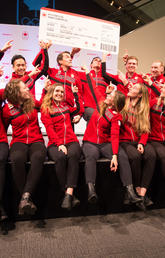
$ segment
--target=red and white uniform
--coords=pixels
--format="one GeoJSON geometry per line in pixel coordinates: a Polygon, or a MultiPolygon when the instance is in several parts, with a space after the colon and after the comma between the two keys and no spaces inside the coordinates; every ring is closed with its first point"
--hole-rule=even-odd
{"type": "Polygon", "coordinates": [[[120,91],[126,96],[128,92],[128,86],[124,86],[123,82],[120,79],[118,75],[116,75],[110,74],[106,72],[106,63],[104,62],[102,62],[102,74],[106,81],[107,80],[110,84],[110,82],[115,85],[117,86],[117,90],[120,91]]]}
{"type": "Polygon", "coordinates": [[[91,70],[89,73],[89,79],[87,76],[84,72],[77,72],[81,80],[82,84],[83,99],[84,103],[84,107],[90,107],[96,109],[96,108],[99,104],[99,102],[106,98],[106,89],[108,85],[108,84],[104,78],[102,77],[102,73],[100,68],[100,70],[97,74],[94,70],[91,70]]]}
{"type": "Polygon", "coordinates": [[[121,114],[117,114],[116,112],[109,108],[110,109],[106,109],[105,114],[104,116],[100,116],[99,112],[97,111],[94,112],[89,122],[84,135],[83,140],[84,142],[88,142],[96,144],[100,144],[104,143],[111,142],[113,154],[117,154],[118,153],[119,143],[119,136],[120,126],[122,119],[122,118],[121,114]]]}
{"type": "MultiPolygon", "coordinates": [[[[82,85],[77,73],[78,72],[71,68],[70,68],[66,71],[65,72],[61,66],[59,69],[47,67],[47,69],[46,74],[49,75],[49,78],[51,82],[51,84],[58,83],[59,83],[63,84],[65,92],[64,97],[64,102],[66,102],[66,104],[72,107],[74,107],[75,103],[74,100],[74,96],[72,90],[72,86],[76,85],[78,88],[79,99],[80,107],[80,112],[78,112],[82,115],[84,111],[83,103],[82,98],[82,85]]],[[[41,58],[41,54],[39,53],[36,57],[34,61],[33,60],[33,65],[35,66],[40,63],[41,58]]]]}
{"type": "Polygon", "coordinates": [[[76,115],[79,111],[80,107],[78,97],[78,96],[75,92],[76,107],[71,107],[65,103],[61,103],[58,107],[54,102],[52,102],[53,108],[53,113],[46,113],[41,110],[41,120],[43,123],[46,129],[49,140],[48,145],[49,146],[53,144],[57,146],[61,145],[65,145],[72,142],[78,142],[78,140],[73,130],[71,123],[71,116],[72,116],[76,115]]]}
{"type": "Polygon", "coordinates": [[[151,128],[151,132],[149,136],[149,140],[151,141],[155,141],[164,142],[165,140],[165,105],[164,107],[163,102],[157,109],[157,100],[156,98],[151,100],[150,116],[151,128]]]}
{"type": "Polygon", "coordinates": [[[148,133],[145,133],[141,135],[137,135],[139,134],[134,130],[133,126],[135,123],[135,119],[133,106],[132,108],[130,104],[130,106],[127,118],[125,122],[123,124],[122,122],[120,133],[120,142],[137,142],[139,144],[143,144],[145,146],[147,142],[148,138],[148,133]]]}
{"type": "Polygon", "coordinates": [[[139,83],[143,83],[143,80],[141,75],[136,73],[133,73],[132,77],[130,77],[129,78],[128,73],[126,73],[126,80],[127,78],[128,82],[131,82],[133,84],[139,83]]]}
{"type": "Polygon", "coordinates": [[[36,142],[44,142],[40,129],[38,121],[38,113],[37,109],[39,109],[40,105],[40,101],[36,101],[34,110],[30,113],[26,114],[22,112],[21,106],[17,106],[10,103],[6,103],[3,109],[3,117],[5,124],[6,125],[12,124],[12,136],[11,145],[16,142],[22,142],[20,143],[30,144],[36,142]]]}
{"type": "MultiPolygon", "coordinates": [[[[99,111],[99,105],[101,101],[105,99],[106,95],[106,89],[107,85],[106,82],[104,82],[104,86],[100,86],[100,84],[96,84],[96,80],[94,78],[92,74],[91,76],[91,72],[88,74],[83,73],[85,72],[78,72],[79,75],[81,79],[82,85],[82,92],[84,107],[89,107],[94,109],[98,109],[99,111]]],[[[101,77],[100,76],[99,82],[101,81],[101,77]]]]}
{"type": "Polygon", "coordinates": [[[150,77],[152,81],[153,82],[151,86],[150,85],[149,86],[147,82],[143,81],[146,86],[147,86],[149,95],[149,99],[151,100],[159,96],[160,96],[160,89],[159,85],[161,84],[165,84],[165,76],[164,78],[163,74],[159,76],[158,76],[155,78],[154,78],[150,76],[152,75],[148,74],[150,77]]]}
{"type": "Polygon", "coordinates": [[[13,71],[11,80],[16,79],[21,79],[26,85],[29,89],[31,93],[35,96],[35,81],[41,77],[43,75],[45,75],[48,68],[48,54],[46,49],[42,49],[39,53],[40,53],[41,63],[41,65],[37,68],[40,69],[40,72],[37,74],[30,77],[29,74],[32,71],[25,72],[25,75],[23,76],[21,76],[17,74],[14,72],[13,71]]]}

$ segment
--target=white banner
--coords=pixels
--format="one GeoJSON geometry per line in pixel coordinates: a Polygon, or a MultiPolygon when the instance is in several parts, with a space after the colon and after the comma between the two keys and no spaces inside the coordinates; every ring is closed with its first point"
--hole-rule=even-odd
{"type": "MultiPolygon", "coordinates": [[[[6,51],[4,57],[0,62],[0,66],[3,66],[4,74],[0,78],[0,88],[4,88],[7,83],[11,79],[12,69],[11,60],[12,56],[16,54],[20,54],[24,56],[26,60],[27,64],[27,71],[31,70],[33,69],[32,62],[39,50],[40,50],[38,36],[38,26],[13,25],[5,24],[0,24],[0,47],[1,49],[6,41],[13,39],[13,44],[12,48],[6,51]]],[[[99,51],[95,51],[82,49],[78,54],[76,54],[73,60],[73,68],[76,70],[80,70],[81,65],[86,65],[90,70],[90,63],[93,58],[97,56],[102,57],[102,53],[99,51]]],[[[70,52],[72,48],[70,46],[56,45],[56,44],[51,46],[49,50],[50,67],[58,68],[56,60],[57,55],[61,52],[65,50],[70,52]]],[[[107,57],[107,70],[109,73],[116,74],[117,70],[117,58],[118,58],[117,54],[113,54],[107,57]]],[[[44,84],[45,77],[43,76],[36,81],[36,98],[40,99],[41,94],[44,84]]],[[[81,119],[80,123],[75,125],[75,130],[77,134],[83,134],[85,130],[86,125],[85,120],[81,119]]],[[[40,125],[43,133],[45,133],[45,129],[41,122],[40,125]]]]}
{"type": "Polygon", "coordinates": [[[63,45],[96,51],[107,51],[118,55],[119,46],[120,25],[116,23],[111,22],[86,16],[79,15],[72,13],[65,12],[57,10],[45,8],[41,8],[40,15],[39,38],[40,40],[47,41],[51,40],[55,44],[63,45]]]}

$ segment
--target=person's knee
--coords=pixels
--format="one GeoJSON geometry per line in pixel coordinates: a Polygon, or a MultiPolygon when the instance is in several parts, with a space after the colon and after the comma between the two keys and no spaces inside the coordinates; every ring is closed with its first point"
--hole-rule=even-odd
{"type": "Polygon", "coordinates": [[[23,152],[21,151],[15,151],[10,154],[10,158],[11,162],[17,163],[18,162],[25,162],[26,160],[26,158],[23,152]]]}
{"type": "Polygon", "coordinates": [[[34,153],[33,154],[30,159],[31,161],[35,161],[44,162],[46,158],[46,151],[42,150],[44,151],[38,151],[34,153]]]}

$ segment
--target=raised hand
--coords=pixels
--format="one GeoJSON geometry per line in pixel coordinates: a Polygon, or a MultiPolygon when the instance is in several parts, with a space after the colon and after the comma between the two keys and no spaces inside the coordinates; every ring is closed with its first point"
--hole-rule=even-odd
{"type": "Polygon", "coordinates": [[[111,80],[110,83],[106,88],[106,94],[111,94],[111,93],[114,89],[115,88],[114,85],[113,86],[111,80]]]}
{"type": "Polygon", "coordinates": [[[39,66],[39,64],[35,67],[34,68],[29,74],[30,77],[39,73],[40,73],[40,69],[38,68],[39,66]]]}
{"type": "Polygon", "coordinates": [[[48,80],[48,76],[47,76],[44,82],[44,88],[47,92],[50,87],[51,85],[51,82],[49,78],[48,80]]]}
{"type": "Polygon", "coordinates": [[[128,56],[128,51],[129,50],[125,49],[123,57],[122,56],[124,64],[128,63],[127,62],[128,56]]]}
{"type": "Polygon", "coordinates": [[[11,48],[12,46],[12,44],[13,40],[10,40],[6,42],[2,48],[1,51],[4,52],[11,48]]]}
{"type": "Polygon", "coordinates": [[[74,93],[78,93],[78,87],[77,86],[72,84],[71,89],[72,87],[72,92],[74,93]]]}
{"type": "Polygon", "coordinates": [[[3,75],[4,71],[3,70],[3,66],[0,66],[0,77],[3,75]]]}
{"type": "Polygon", "coordinates": [[[107,56],[112,55],[108,52],[103,52],[102,58],[102,62],[106,62],[106,60],[107,56]]]}

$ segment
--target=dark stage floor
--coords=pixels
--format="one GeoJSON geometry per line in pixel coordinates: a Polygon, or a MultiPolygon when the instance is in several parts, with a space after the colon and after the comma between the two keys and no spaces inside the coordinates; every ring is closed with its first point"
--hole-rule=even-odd
{"type": "Polygon", "coordinates": [[[80,258],[84,257],[95,258],[99,257],[130,258],[137,258],[150,257],[161,258],[165,257],[165,209],[158,210],[150,210],[145,213],[141,212],[135,212],[84,217],[62,218],[45,220],[45,225],[38,221],[26,221],[16,222],[16,230],[9,231],[9,235],[0,235],[0,258],[54,258],[54,257],[61,258],[80,258]]]}

